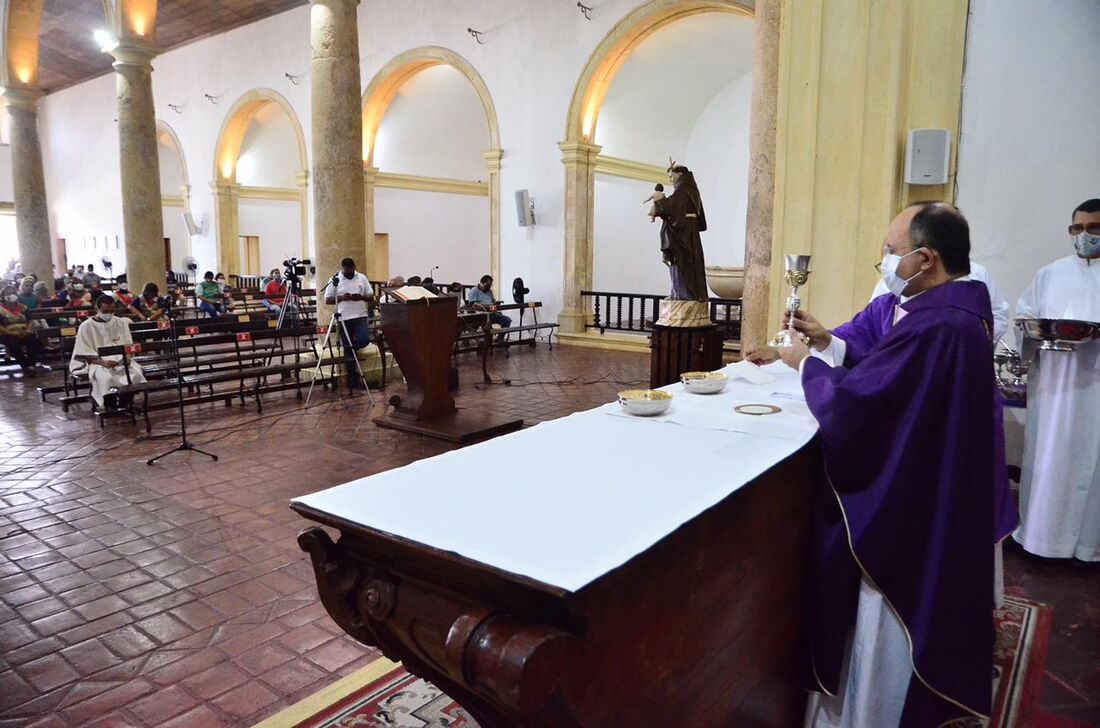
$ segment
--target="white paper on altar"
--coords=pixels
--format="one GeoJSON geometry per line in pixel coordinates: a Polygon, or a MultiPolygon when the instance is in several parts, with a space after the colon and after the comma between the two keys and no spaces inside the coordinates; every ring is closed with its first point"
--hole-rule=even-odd
{"type": "MultiPolygon", "coordinates": [[[[744,432],[709,427],[660,425],[643,418],[608,417],[606,405],[299,498],[293,502],[369,527],[574,592],[630,559],[800,449],[817,431],[808,412],[802,437],[776,436],[765,423],[771,416],[749,416],[744,432]],[[749,432],[754,421],[763,434],[749,432]]],[[[777,363],[766,368],[777,380],[757,387],[739,382],[736,388],[752,403],[768,403],[772,393],[801,393],[798,374],[777,363]]],[[[702,416],[714,416],[706,408],[728,409],[722,395],[691,395],[677,383],[666,388],[674,393],[673,407],[689,398],[710,401],[684,406],[702,416]]],[[[797,403],[784,399],[784,409],[797,403]]]]}

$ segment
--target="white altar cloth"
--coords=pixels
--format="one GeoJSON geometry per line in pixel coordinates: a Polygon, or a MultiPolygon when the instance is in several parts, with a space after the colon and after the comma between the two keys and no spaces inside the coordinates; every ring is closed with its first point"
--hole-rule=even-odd
{"type": "Polygon", "coordinates": [[[799,374],[778,362],[765,368],[778,380],[757,386],[738,381],[721,395],[693,395],[678,383],[667,386],[687,427],[656,423],[643,418],[606,416],[619,403],[612,403],[295,499],[295,503],[368,527],[574,592],[639,554],[685,523],[799,450],[816,433],[816,424],[802,402],[799,374]],[[789,427],[767,424],[774,416],[733,415],[733,401],[737,403],[776,403],[791,417],[789,427]],[[745,421],[729,429],[716,429],[712,424],[727,416],[745,421]],[[689,423],[694,412],[701,425],[689,423]]]}

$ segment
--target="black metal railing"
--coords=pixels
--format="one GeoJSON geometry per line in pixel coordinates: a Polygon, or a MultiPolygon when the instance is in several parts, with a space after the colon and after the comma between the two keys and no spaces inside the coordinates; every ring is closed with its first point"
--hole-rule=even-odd
{"type": "MultiPolygon", "coordinates": [[[[642,333],[648,332],[659,316],[660,301],[667,297],[662,295],[621,292],[591,291],[582,291],[581,296],[591,303],[592,321],[585,327],[598,329],[601,334],[607,331],[620,331],[642,333]]],[[[741,299],[710,298],[708,302],[711,320],[722,327],[723,339],[729,341],[739,341],[741,333],[741,299]]]]}

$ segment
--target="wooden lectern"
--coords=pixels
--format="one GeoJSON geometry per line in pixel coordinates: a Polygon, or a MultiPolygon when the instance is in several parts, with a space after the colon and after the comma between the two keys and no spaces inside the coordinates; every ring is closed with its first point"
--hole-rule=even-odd
{"type": "Polygon", "coordinates": [[[448,388],[450,364],[458,317],[458,299],[451,297],[433,297],[380,305],[382,334],[406,380],[407,394],[390,398],[393,411],[374,420],[378,426],[401,430],[461,443],[484,439],[522,428],[523,419],[497,416],[487,412],[457,409],[448,388]]]}

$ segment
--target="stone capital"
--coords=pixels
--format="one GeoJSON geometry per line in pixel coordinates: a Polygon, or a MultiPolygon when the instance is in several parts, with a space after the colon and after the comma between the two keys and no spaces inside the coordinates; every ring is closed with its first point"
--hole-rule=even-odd
{"type": "Polygon", "coordinates": [[[211,192],[218,196],[239,197],[241,184],[227,180],[218,180],[210,183],[211,192]]]}
{"type": "Polygon", "coordinates": [[[562,160],[565,165],[594,165],[597,157],[602,150],[602,146],[582,141],[565,141],[559,143],[558,146],[562,153],[562,160]]]}
{"type": "Polygon", "coordinates": [[[121,42],[105,49],[115,60],[113,65],[116,70],[121,70],[126,67],[151,68],[153,59],[158,55],[158,50],[150,44],[131,42],[121,42]]]}
{"type": "Polygon", "coordinates": [[[379,168],[372,166],[365,162],[364,161],[363,168],[364,180],[366,184],[373,184],[376,180],[377,177],[380,172],[379,168]]]}
{"type": "Polygon", "coordinates": [[[43,96],[43,92],[37,88],[9,86],[4,88],[2,96],[6,100],[8,108],[27,111],[36,112],[38,99],[43,96]]]}
{"type": "Polygon", "coordinates": [[[486,161],[487,170],[491,173],[495,173],[500,171],[503,152],[501,149],[491,149],[483,152],[483,156],[486,161]]]}
{"type": "Polygon", "coordinates": [[[309,170],[301,170],[294,173],[295,184],[300,188],[304,188],[308,186],[309,174],[309,170]]]}
{"type": "Polygon", "coordinates": [[[360,4],[361,0],[310,0],[310,5],[332,5],[341,3],[351,5],[354,7],[360,4]]]}

